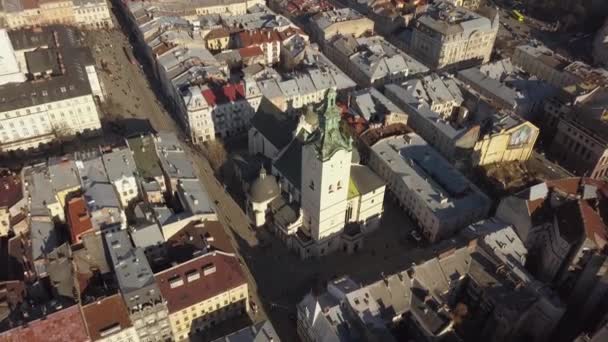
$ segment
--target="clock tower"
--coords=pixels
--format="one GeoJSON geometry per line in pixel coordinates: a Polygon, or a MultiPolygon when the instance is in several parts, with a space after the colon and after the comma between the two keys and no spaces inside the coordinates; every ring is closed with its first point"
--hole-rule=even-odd
{"type": "Polygon", "coordinates": [[[340,130],[340,111],[336,104],[336,91],[330,88],[324,105],[316,110],[319,117],[319,127],[309,135],[303,145],[302,154],[301,206],[303,215],[302,228],[318,245],[321,255],[332,249],[331,237],[341,233],[345,225],[345,217],[352,156],[352,139],[340,130]]]}

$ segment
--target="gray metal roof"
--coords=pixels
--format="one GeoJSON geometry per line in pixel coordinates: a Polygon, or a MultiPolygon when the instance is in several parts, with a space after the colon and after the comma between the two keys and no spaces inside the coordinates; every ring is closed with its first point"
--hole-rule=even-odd
{"type": "Polygon", "coordinates": [[[102,157],[106,172],[110,182],[114,182],[124,177],[134,177],[137,171],[132,151],[126,147],[121,149],[115,149],[110,152],[103,155],[102,157]]]}
{"type": "Polygon", "coordinates": [[[164,243],[165,241],[164,237],[158,224],[154,223],[152,224],[134,229],[131,232],[131,237],[136,248],[145,248],[157,246],[164,243]]]}
{"type": "Polygon", "coordinates": [[[156,138],[156,144],[157,152],[161,165],[161,166],[171,179],[186,178],[192,179],[197,177],[193,164],[186,154],[176,135],[172,133],[159,133],[156,138]]]}
{"type": "Polygon", "coordinates": [[[42,220],[34,219],[30,221],[30,237],[32,245],[32,259],[35,260],[43,258],[54,250],[61,242],[60,235],[54,226],[53,222],[48,217],[48,221],[46,218],[42,220]]]}
{"type": "Polygon", "coordinates": [[[430,122],[445,136],[452,140],[456,139],[468,130],[465,128],[457,128],[453,126],[447,121],[443,119],[441,115],[431,110],[427,103],[420,100],[404,88],[394,84],[385,85],[385,95],[395,103],[400,106],[410,115],[417,115],[421,118],[430,122]]]}
{"type": "Polygon", "coordinates": [[[265,320],[242,329],[215,340],[212,342],[280,342],[280,339],[270,321],[265,320]]]}
{"type": "Polygon", "coordinates": [[[178,182],[178,192],[180,200],[186,211],[193,215],[214,213],[214,209],[206,189],[204,187],[199,179],[180,179],[178,182]]]}
{"type": "Polygon", "coordinates": [[[375,88],[367,88],[362,90],[351,93],[351,108],[356,114],[360,115],[368,121],[375,117],[379,121],[383,121],[385,115],[393,113],[403,113],[403,110],[402,110],[375,88]]]}
{"type": "Polygon", "coordinates": [[[335,23],[359,19],[364,18],[360,13],[351,8],[345,7],[346,8],[341,8],[319,13],[312,19],[320,29],[323,30],[335,23]]]}
{"type": "Polygon", "coordinates": [[[48,170],[53,189],[56,192],[80,186],[80,182],[78,169],[74,160],[69,157],[65,157],[63,158],[50,158],[48,164],[48,170]]]}
{"type": "Polygon", "coordinates": [[[127,231],[123,230],[117,230],[119,231],[106,233],[105,236],[107,248],[111,258],[115,274],[117,278],[119,286],[124,297],[129,299],[127,302],[130,307],[140,304],[150,303],[159,293],[152,271],[145,255],[143,249],[134,247],[131,242],[127,231]],[[150,294],[149,289],[155,289],[154,294],[150,294]],[[138,296],[132,296],[133,292],[137,292],[138,296]]]}
{"type": "Polygon", "coordinates": [[[363,165],[351,165],[350,172],[350,178],[356,187],[359,193],[362,195],[369,193],[382,187],[386,184],[384,180],[368,167],[363,165]]]}
{"type": "Polygon", "coordinates": [[[431,147],[419,136],[414,133],[410,133],[403,136],[397,136],[384,139],[372,146],[373,153],[385,163],[391,170],[396,181],[403,182],[404,186],[417,194],[431,211],[437,216],[446,219],[453,216],[458,216],[470,209],[488,206],[491,201],[436,151],[431,147]]]}
{"type": "Polygon", "coordinates": [[[297,126],[297,120],[284,113],[271,102],[267,99],[263,98],[254,117],[251,120],[251,125],[257,130],[279,150],[286,146],[290,142],[293,137],[293,132],[297,126]]]}

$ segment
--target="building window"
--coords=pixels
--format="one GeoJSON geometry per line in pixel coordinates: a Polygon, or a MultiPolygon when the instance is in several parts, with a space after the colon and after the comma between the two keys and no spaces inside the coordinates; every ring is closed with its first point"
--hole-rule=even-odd
{"type": "Polygon", "coordinates": [[[315,186],[314,188],[314,183],[315,182],[311,181],[309,186],[311,190],[313,190],[314,192],[315,186]]]}

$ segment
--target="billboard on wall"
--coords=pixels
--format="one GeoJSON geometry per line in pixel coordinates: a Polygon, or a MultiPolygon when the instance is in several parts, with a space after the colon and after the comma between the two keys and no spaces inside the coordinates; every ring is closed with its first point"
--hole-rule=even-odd
{"type": "Polygon", "coordinates": [[[530,126],[524,125],[514,132],[511,135],[508,147],[510,148],[528,144],[533,137],[534,132],[530,126]]]}

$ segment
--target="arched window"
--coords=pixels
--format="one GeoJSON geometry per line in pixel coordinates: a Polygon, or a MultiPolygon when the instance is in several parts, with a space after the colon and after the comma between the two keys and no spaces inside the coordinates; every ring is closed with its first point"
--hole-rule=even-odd
{"type": "Polygon", "coordinates": [[[340,190],[342,188],[341,181],[338,181],[337,185],[337,189],[340,190]]]}
{"type": "Polygon", "coordinates": [[[332,193],[333,191],[333,186],[331,185],[329,185],[329,193],[332,193]]]}

